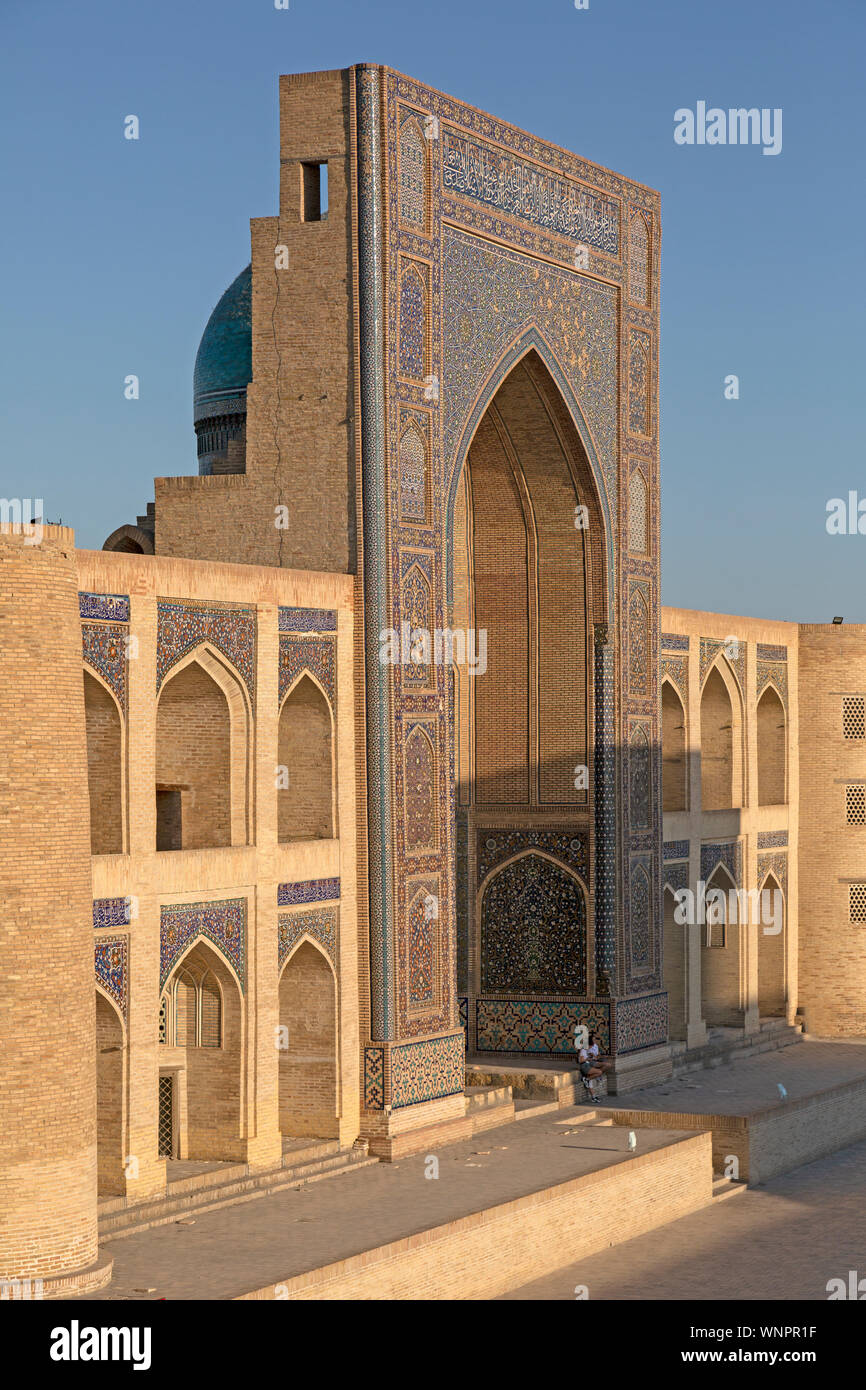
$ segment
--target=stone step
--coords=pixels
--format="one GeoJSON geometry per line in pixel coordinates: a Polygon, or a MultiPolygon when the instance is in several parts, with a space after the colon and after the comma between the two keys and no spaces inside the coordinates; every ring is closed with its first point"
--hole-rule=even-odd
{"type": "Polygon", "coordinates": [[[502,1086],[466,1086],[465,1090],[467,1114],[485,1110],[491,1107],[509,1104],[512,1098],[512,1088],[506,1084],[502,1086]]]}
{"type": "Polygon", "coordinates": [[[101,1214],[99,1221],[99,1240],[114,1239],[182,1219],[186,1216],[253,1199],[290,1187],[303,1186],[309,1183],[376,1163],[378,1159],[369,1156],[363,1146],[311,1160],[251,1174],[244,1169],[243,1175],[226,1179],[224,1174],[218,1174],[223,1180],[192,1191],[176,1194],[173,1183],[161,1198],[101,1214]]]}
{"type": "Polygon", "coordinates": [[[722,1201],[741,1194],[748,1190],[748,1184],[741,1181],[736,1181],[720,1176],[715,1176],[712,1185],[712,1196],[714,1201],[722,1201]]]}

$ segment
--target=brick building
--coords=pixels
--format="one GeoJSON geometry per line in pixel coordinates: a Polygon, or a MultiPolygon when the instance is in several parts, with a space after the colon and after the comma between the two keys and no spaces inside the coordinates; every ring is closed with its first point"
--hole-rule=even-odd
{"type": "Polygon", "coordinates": [[[2,714],[21,750],[6,765],[11,851],[0,867],[14,969],[2,983],[9,1002],[0,1198],[17,1217],[0,1231],[0,1277],[43,1277],[55,1292],[94,1286],[111,1275],[96,1249],[97,1197],[139,1202],[165,1190],[167,1164],[230,1159],[267,1172],[297,1138],[363,1141],[382,1159],[463,1134],[465,1053],[482,1060],[573,1057],[576,1025],[597,1030],[619,1093],[671,1074],[685,1054],[805,1023],[823,1034],[862,1032],[866,1001],[862,956],[863,775],[865,648],[862,632],[659,608],[658,388],[660,206],[658,194],[383,67],[362,66],[280,79],[280,212],[251,222],[252,259],[219,301],[201,342],[193,384],[199,475],[156,479],[154,503],[89,553],[64,528],[4,532],[2,714]],[[700,886],[779,893],[779,920],[677,921],[675,895],[700,886]],[[64,1019],[63,1068],[38,1039],[64,1019]]]}

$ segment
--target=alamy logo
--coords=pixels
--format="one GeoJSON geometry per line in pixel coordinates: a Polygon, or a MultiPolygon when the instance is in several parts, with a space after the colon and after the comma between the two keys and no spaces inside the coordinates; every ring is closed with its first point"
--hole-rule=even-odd
{"type": "Polygon", "coordinates": [[[695,112],[688,108],[680,108],[675,113],[674,142],[680,145],[731,145],[762,144],[764,155],[778,155],[782,149],[782,108],[736,108],[727,109],[708,107],[705,101],[697,101],[695,112]]]}
{"type": "Polygon", "coordinates": [[[57,1361],[132,1361],[134,1370],[148,1370],[151,1365],[151,1327],[106,1327],[80,1326],[78,1320],[72,1320],[69,1327],[55,1327],[51,1333],[50,1358],[57,1361]]]}

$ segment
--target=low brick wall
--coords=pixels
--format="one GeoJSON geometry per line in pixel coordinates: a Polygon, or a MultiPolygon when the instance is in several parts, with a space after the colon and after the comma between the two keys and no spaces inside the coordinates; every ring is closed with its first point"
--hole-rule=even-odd
{"type": "Polygon", "coordinates": [[[660,1149],[442,1225],[242,1296],[246,1300],[402,1300],[489,1299],[596,1252],[664,1225],[708,1204],[712,1200],[711,1141],[709,1133],[678,1137],[660,1149]]]}
{"type": "Polygon", "coordinates": [[[605,1112],[618,1125],[636,1128],[711,1131],[713,1167],[717,1173],[725,1173],[729,1157],[736,1157],[739,1164],[738,1172],[726,1174],[753,1185],[764,1182],[866,1138],[866,1078],[859,1078],[802,1098],[787,1100],[745,1116],[619,1109],[605,1112]]]}

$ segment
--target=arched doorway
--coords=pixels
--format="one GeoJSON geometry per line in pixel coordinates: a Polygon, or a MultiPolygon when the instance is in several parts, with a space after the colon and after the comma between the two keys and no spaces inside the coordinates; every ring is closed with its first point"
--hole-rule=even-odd
{"type": "Polygon", "coordinates": [[[160,1079],[172,1081],[171,1095],[167,1086],[161,1086],[160,1105],[172,1107],[170,1119],[161,1116],[161,1125],[172,1132],[171,1157],[186,1159],[230,1159],[238,1156],[241,1118],[241,997],[237,980],[221,956],[200,938],[173,970],[160,1001],[160,1079]]]}
{"type": "Polygon", "coordinates": [[[302,941],[288,959],[282,971],[279,986],[280,1049],[279,1054],[279,1111],[281,1132],[286,1136],[336,1137],[339,1133],[337,1102],[336,987],[332,966],[320,949],[308,939],[302,941]]]}
{"type": "Polygon", "coordinates": [[[668,993],[669,1023],[669,1035],[671,1040],[680,1040],[686,1038],[686,1012],[688,957],[688,940],[689,924],[676,921],[676,899],[672,889],[666,885],[663,896],[664,950],[664,988],[668,993]]]}
{"type": "Polygon", "coordinates": [[[702,1015],[708,1026],[727,1027],[741,1027],[743,1022],[740,950],[743,929],[740,923],[735,883],[725,866],[719,864],[706,883],[706,923],[702,925],[701,972],[702,1015]]]}
{"type": "Polygon", "coordinates": [[[117,1010],[101,991],[96,990],[96,1025],[95,1029],[97,1090],[97,1179],[99,1195],[118,1195],[124,1193],[123,1114],[124,1064],[124,1028],[117,1010]]]}
{"type": "Polygon", "coordinates": [[[278,741],[278,763],[287,773],[286,785],[278,789],[278,838],[280,842],[302,839],[332,838],[334,833],[333,801],[334,795],[332,718],[329,704],[321,689],[309,675],[303,674],[285,697],[280,714],[278,741]]]}
{"type": "Polygon", "coordinates": [[[784,1017],[786,1013],[786,981],[785,960],[786,916],[784,895],[775,876],[771,873],[765,879],[762,890],[760,903],[761,907],[760,920],[757,927],[758,955],[758,1004],[760,1017],[784,1017]]]}
{"type": "Polygon", "coordinates": [[[473,675],[469,662],[455,661],[453,701],[455,752],[459,988],[472,996],[504,988],[534,994],[582,995],[589,989],[586,904],[580,887],[565,868],[549,866],[559,856],[580,876],[589,873],[589,834],[593,813],[593,698],[594,626],[607,621],[605,522],[599,493],[586,450],[561,393],[539,350],[521,357],[495,389],[477,423],[454,487],[449,531],[450,619],[454,631],[473,635],[476,654],[483,634],[486,655],[485,672],[473,675]],[[538,942],[579,929],[581,944],[579,964],[534,954],[538,942]],[[497,945],[495,918],[509,922],[515,935],[511,967],[497,945]],[[522,865],[487,883],[490,856],[504,858],[500,844],[522,865]],[[550,886],[551,896],[537,895],[526,880],[533,875],[550,886]],[[519,851],[534,845],[541,851],[531,863],[520,860],[519,851]],[[568,927],[557,915],[570,893],[568,927]],[[543,857],[556,842],[557,854],[543,857]]]}

